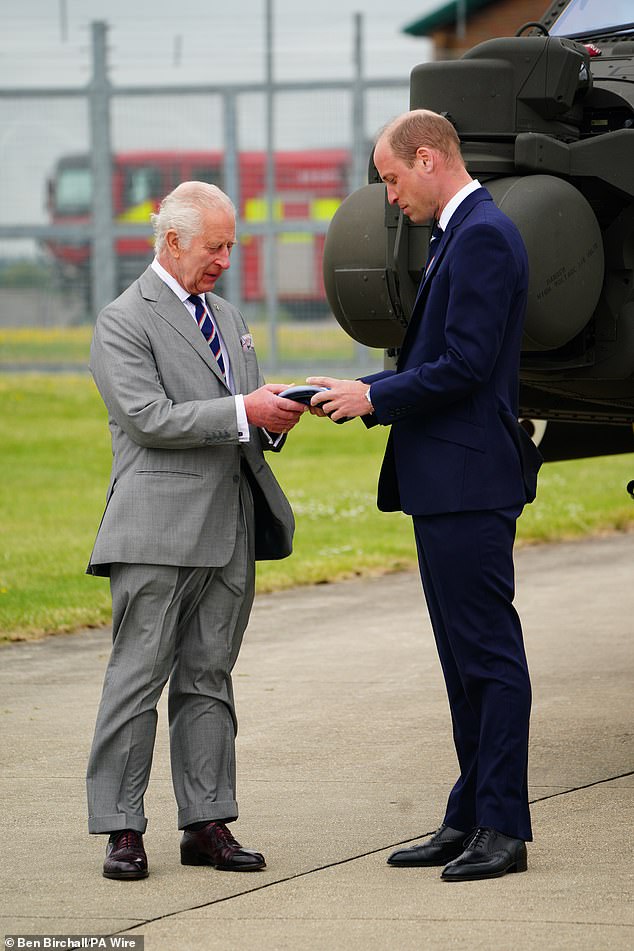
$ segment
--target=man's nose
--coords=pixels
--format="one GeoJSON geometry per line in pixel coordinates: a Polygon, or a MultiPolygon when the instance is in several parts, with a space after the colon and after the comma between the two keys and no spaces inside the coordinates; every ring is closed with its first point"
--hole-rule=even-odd
{"type": "Polygon", "coordinates": [[[397,201],[397,195],[395,190],[392,186],[388,185],[387,188],[387,196],[389,204],[395,204],[397,201]]]}
{"type": "Polygon", "coordinates": [[[230,267],[230,253],[228,249],[224,248],[218,253],[217,258],[218,263],[221,268],[226,269],[230,267]]]}

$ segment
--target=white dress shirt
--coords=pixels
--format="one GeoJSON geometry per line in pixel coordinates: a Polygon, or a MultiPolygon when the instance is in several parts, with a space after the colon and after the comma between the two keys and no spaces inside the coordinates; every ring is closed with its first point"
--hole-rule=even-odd
{"type": "Polygon", "coordinates": [[[448,201],[439,218],[438,224],[441,229],[445,231],[452,216],[459,206],[469,194],[482,187],[479,181],[473,180],[463,187],[448,201]]]}
{"type": "MultiPolygon", "coordinates": [[[[213,319],[213,315],[209,315],[215,326],[224,363],[227,384],[235,399],[238,434],[240,442],[250,442],[249,426],[245,407],[243,394],[235,394],[234,382],[229,359],[218,327],[213,319]]],[[[161,279],[176,295],[182,302],[198,327],[194,304],[188,300],[190,295],[166,269],[154,258],[151,267],[161,279]]],[[[208,315],[208,309],[204,294],[198,295],[208,315]]]]}

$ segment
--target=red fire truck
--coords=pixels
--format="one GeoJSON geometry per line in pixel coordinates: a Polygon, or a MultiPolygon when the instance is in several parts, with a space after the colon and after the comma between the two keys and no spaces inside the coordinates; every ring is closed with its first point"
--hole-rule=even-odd
{"type": "MultiPolygon", "coordinates": [[[[224,187],[222,152],[159,151],[114,154],[112,159],[113,211],[117,221],[146,223],[162,197],[182,181],[191,180],[211,182],[224,187]]],[[[275,156],[275,200],[273,214],[276,221],[310,220],[328,223],[349,189],[350,155],[347,150],[321,150],[278,152],[275,156]]],[[[241,293],[243,301],[254,303],[265,299],[263,237],[248,234],[248,222],[263,222],[267,216],[266,185],[266,154],[262,152],[243,152],[238,155],[241,231],[239,236],[241,265],[241,293]]],[[[325,235],[289,231],[281,234],[277,240],[276,275],[278,298],[290,308],[300,310],[325,299],[320,266],[325,235]]],[[[64,156],[57,163],[53,177],[48,184],[48,211],[51,224],[86,223],[90,218],[92,183],[90,157],[85,154],[64,156]]],[[[137,277],[152,257],[152,239],[148,237],[117,238],[116,251],[118,285],[121,290],[137,277]]],[[[90,246],[87,241],[63,239],[47,242],[47,248],[67,279],[88,284],[90,246]]]]}

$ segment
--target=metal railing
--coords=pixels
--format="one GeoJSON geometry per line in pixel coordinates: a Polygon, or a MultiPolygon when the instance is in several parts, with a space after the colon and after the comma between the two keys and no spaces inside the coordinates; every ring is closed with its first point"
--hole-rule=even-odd
{"type": "MultiPolygon", "coordinates": [[[[224,188],[239,210],[241,189],[238,140],[239,98],[254,93],[265,94],[268,112],[266,143],[267,168],[266,187],[266,208],[274,208],[275,184],[272,170],[275,145],[273,130],[273,109],[277,97],[286,93],[343,92],[351,96],[350,163],[350,192],[365,183],[369,156],[365,103],[369,90],[402,90],[405,105],[409,86],[407,79],[364,79],[362,72],[362,20],[358,14],[355,18],[354,77],[350,80],[275,82],[269,67],[266,83],[132,86],[114,86],[108,76],[107,47],[107,25],[102,22],[92,23],[92,76],[86,86],[74,88],[5,88],[0,91],[0,100],[20,99],[83,98],[88,105],[90,154],[92,181],[91,221],[83,223],[26,224],[19,222],[0,222],[0,240],[31,239],[39,242],[60,240],[91,243],[90,310],[94,315],[117,295],[116,241],[121,238],[151,236],[151,224],[117,221],[113,209],[111,123],[112,102],[116,98],[180,96],[206,94],[220,98],[222,103],[224,155],[224,188]]],[[[274,266],[275,242],[280,235],[292,233],[325,235],[328,221],[308,219],[274,220],[270,213],[263,221],[245,221],[239,215],[237,223],[238,233],[264,237],[265,246],[266,315],[270,326],[271,363],[275,366],[277,347],[276,325],[279,302],[274,266]]],[[[230,300],[240,307],[241,287],[240,246],[235,247],[231,268],[224,277],[223,291],[230,300]]]]}

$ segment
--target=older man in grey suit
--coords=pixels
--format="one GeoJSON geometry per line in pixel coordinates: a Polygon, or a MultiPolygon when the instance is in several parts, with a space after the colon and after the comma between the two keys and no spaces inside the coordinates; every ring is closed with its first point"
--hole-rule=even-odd
{"type": "Polygon", "coordinates": [[[98,316],[91,351],[91,371],[108,410],[114,461],[107,503],[87,571],[110,577],[113,608],[113,649],[105,678],[87,774],[89,832],[110,834],[103,872],[110,879],[146,878],[144,794],[148,784],[157,724],[156,704],[168,679],[171,769],[178,810],[182,863],[233,871],[251,871],[266,867],[262,854],[242,848],[226,827],[238,814],[235,786],[235,733],[237,728],[231,677],[253,601],[255,559],[286,557],[291,551],[294,522],[291,509],[263,455],[264,448],[279,448],[306,407],[279,396],[284,384],[264,385],[249,330],[240,312],[211,291],[228,264],[235,239],[235,211],[229,198],[213,185],[187,181],[165,198],[153,219],[157,256],[140,278],[98,316]]]}

